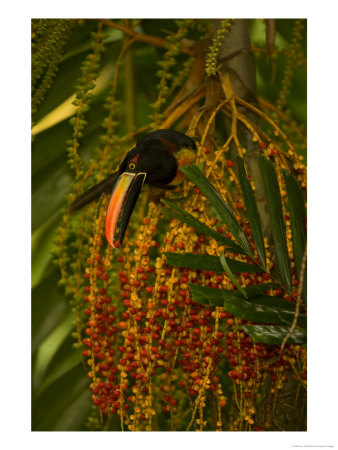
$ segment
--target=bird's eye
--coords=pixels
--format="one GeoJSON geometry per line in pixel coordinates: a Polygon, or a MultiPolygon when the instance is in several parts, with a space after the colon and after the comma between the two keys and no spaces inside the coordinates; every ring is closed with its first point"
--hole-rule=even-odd
{"type": "Polygon", "coordinates": [[[135,168],[135,163],[130,163],[129,165],[129,169],[134,170],[135,168]]]}

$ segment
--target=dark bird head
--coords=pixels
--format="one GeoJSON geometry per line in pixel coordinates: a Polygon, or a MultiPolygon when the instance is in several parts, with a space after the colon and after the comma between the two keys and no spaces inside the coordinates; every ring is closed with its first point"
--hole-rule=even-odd
{"type": "Polygon", "coordinates": [[[196,144],[192,139],[181,133],[171,130],[157,130],[146,135],[129,151],[120,166],[118,172],[119,176],[114,186],[107,212],[105,227],[106,237],[110,245],[114,247],[115,233],[118,221],[120,221],[120,227],[118,241],[121,245],[131,215],[142,187],[144,183],[163,189],[173,189],[177,183],[181,181],[181,174],[179,170],[180,166],[192,163],[195,157],[196,144]]]}

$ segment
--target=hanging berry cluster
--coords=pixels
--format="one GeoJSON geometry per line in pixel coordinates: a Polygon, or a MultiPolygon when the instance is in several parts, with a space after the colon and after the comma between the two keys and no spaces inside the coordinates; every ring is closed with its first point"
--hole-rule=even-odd
{"type": "Polygon", "coordinates": [[[221,21],[220,26],[216,33],[216,37],[214,38],[208,54],[207,56],[206,67],[205,69],[208,76],[216,75],[217,65],[217,61],[221,46],[224,38],[227,33],[229,33],[231,26],[233,25],[234,19],[227,19],[221,21]]]}
{"type": "MultiPolygon", "coordinates": [[[[72,23],[69,19],[56,19],[52,20],[40,19],[32,20],[32,112],[33,118],[39,105],[43,100],[47,91],[51,87],[53,79],[58,69],[58,65],[63,54],[64,47],[70,34],[72,23]]],[[[33,120],[32,125],[35,125],[33,120]]]]}
{"type": "Polygon", "coordinates": [[[97,33],[93,33],[94,42],[93,43],[93,50],[82,64],[82,77],[77,88],[76,97],[73,103],[77,108],[74,117],[69,121],[73,127],[72,139],[67,142],[68,145],[67,150],[69,153],[69,161],[70,165],[75,171],[76,179],[79,179],[83,174],[83,162],[78,155],[79,141],[83,135],[83,131],[87,123],[85,119],[85,115],[89,108],[89,104],[93,97],[93,95],[90,91],[94,89],[95,85],[94,82],[99,74],[101,54],[104,50],[103,41],[102,24],[100,21],[97,33]]]}
{"type": "Polygon", "coordinates": [[[167,36],[167,50],[162,61],[160,61],[156,64],[162,68],[155,73],[161,79],[157,86],[158,92],[158,96],[154,104],[152,105],[154,109],[154,113],[148,117],[153,121],[152,129],[157,129],[165,117],[162,110],[164,105],[175,86],[175,84],[178,85],[184,81],[187,70],[189,70],[189,64],[184,68],[185,70],[181,71],[180,77],[175,76],[171,71],[173,67],[177,64],[176,57],[180,54],[182,38],[183,39],[190,29],[196,25],[194,20],[189,19],[177,20],[176,21],[178,28],[175,34],[167,36]],[[168,85],[170,80],[174,80],[173,81],[171,90],[168,85]]]}

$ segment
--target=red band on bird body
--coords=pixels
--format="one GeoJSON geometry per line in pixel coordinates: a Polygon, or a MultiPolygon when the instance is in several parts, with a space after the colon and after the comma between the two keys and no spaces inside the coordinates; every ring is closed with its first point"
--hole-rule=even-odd
{"type": "Polygon", "coordinates": [[[178,147],[171,141],[167,139],[161,137],[157,139],[163,144],[164,149],[170,153],[174,153],[178,151],[178,147]]]}

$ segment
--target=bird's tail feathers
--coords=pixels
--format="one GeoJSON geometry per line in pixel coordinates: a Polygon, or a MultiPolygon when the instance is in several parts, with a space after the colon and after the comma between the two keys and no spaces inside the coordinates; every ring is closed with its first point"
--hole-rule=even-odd
{"type": "Polygon", "coordinates": [[[70,213],[77,210],[97,199],[101,196],[102,193],[109,193],[111,192],[118,177],[119,173],[115,172],[102,181],[91,188],[76,198],[70,207],[70,213]]]}

